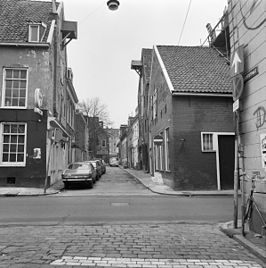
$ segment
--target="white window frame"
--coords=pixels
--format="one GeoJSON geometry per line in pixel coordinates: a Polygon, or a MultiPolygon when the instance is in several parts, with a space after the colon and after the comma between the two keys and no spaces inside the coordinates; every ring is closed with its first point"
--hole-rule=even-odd
{"type": "Polygon", "coordinates": [[[0,166],[26,166],[26,157],[27,139],[27,123],[23,122],[1,122],[0,125],[0,166]],[[4,124],[12,124],[16,125],[20,124],[25,126],[24,138],[25,136],[24,143],[24,153],[23,151],[24,157],[24,161],[22,162],[3,162],[3,141],[4,143],[3,136],[3,130],[4,124]]]}
{"type": "Polygon", "coordinates": [[[29,42],[33,42],[36,43],[40,42],[40,30],[41,24],[29,24],[29,33],[28,38],[29,42]],[[32,35],[32,29],[34,28],[37,27],[37,40],[32,40],[33,36],[32,35]]]}
{"type": "Polygon", "coordinates": [[[47,28],[46,24],[42,23],[32,23],[28,25],[28,42],[37,43],[41,42],[42,41],[45,34],[47,28]],[[32,35],[32,29],[33,27],[37,27],[37,40],[32,40],[33,36],[32,35]],[[41,27],[43,30],[42,36],[41,33],[41,27]]]}
{"type": "Polygon", "coordinates": [[[201,132],[201,151],[205,153],[214,152],[218,149],[216,147],[217,141],[217,134],[216,136],[214,132],[201,132]],[[206,149],[204,146],[204,138],[206,135],[210,135],[212,138],[211,142],[212,144],[212,148],[210,149],[206,149]]]}
{"type": "Polygon", "coordinates": [[[170,158],[169,149],[170,137],[169,139],[170,135],[170,129],[169,127],[165,129],[164,134],[164,139],[165,147],[164,145],[165,153],[165,171],[170,171],[170,158]],[[167,131],[168,133],[168,138],[167,135],[167,131]]]}
{"type": "Polygon", "coordinates": [[[28,68],[24,68],[10,67],[5,67],[3,70],[3,84],[2,97],[1,108],[10,109],[25,109],[27,108],[28,96],[28,68]],[[26,79],[25,100],[25,105],[23,106],[9,106],[5,105],[6,91],[6,71],[9,70],[16,71],[14,70],[22,71],[26,71],[26,79]]]}

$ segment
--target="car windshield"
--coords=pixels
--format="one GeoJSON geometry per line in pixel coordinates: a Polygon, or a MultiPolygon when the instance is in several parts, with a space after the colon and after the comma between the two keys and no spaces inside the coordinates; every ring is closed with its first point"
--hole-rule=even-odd
{"type": "Polygon", "coordinates": [[[96,166],[96,162],[91,162],[91,163],[95,169],[96,166]]]}
{"type": "Polygon", "coordinates": [[[74,164],[70,164],[68,167],[68,169],[73,169],[71,170],[76,169],[83,170],[90,169],[90,166],[86,164],[76,163],[72,163],[74,164]]]}

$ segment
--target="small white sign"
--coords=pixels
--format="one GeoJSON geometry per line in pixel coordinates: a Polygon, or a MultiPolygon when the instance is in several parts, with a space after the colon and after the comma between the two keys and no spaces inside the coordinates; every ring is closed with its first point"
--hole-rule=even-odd
{"type": "Polygon", "coordinates": [[[238,98],[235,102],[234,100],[233,107],[233,112],[236,112],[239,108],[239,100],[238,98]]]}

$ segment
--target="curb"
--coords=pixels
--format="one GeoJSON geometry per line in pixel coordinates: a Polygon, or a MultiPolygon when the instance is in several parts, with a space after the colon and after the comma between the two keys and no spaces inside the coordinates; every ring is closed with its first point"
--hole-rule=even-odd
{"type": "Polygon", "coordinates": [[[44,196],[57,194],[61,191],[55,191],[57,192],[48,193],[44,193],[30,194],[26,194],[14,193],[10,193],[0,194],[0,197],[25,197],[40,196],[44,196]]]}
{"type": "Polygon", "coordinates": [[[265,251],[256,245],[251,242],[240,234],[239,234],[241,231],[241,229],[235,229],[228,227],[231,226],[232,226],[232,221],[225,223],[220,226],[220,229],[224,234],[233,239],[243,246],[247,249],[257,257],[265,263],[266,263],[266,249],[265,251]]]}
{"type": "MultiPolygon", "coordinates": [[[[177,193],[169,193],[156,191],[154,190],[150,187],[143,183],[141,179],[135,175],[129,172],[128,170],[123,168],[124,167],[119,166],[119,168],[123,170],[132,176],[136,179],[144,186],[149,190],[154,193],[161,194],[161,195],[174,196],[183,196],[187,197],[204,196],[233,196],[233,194],[229,193],[221,193],[223,192],[216,194],[218,193],[209,193],[205,194],[201,193],[195,193],[187,191],[181,191],[177,193]]],[[[241,196],[240,192],[238,195],[241,196]]]]}

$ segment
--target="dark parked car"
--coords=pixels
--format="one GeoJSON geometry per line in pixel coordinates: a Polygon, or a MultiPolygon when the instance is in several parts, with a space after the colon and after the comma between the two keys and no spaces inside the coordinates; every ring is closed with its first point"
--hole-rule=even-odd
{"type": "Polygon", "coordinates": [[[87,162],[91,163],[96,170],[96,174],[97,174],[96,178],[99,179],[103,173],[102,172],[102,168],[100,163],[99,160],[91,160],[87,162]]]}
{"type": "Polygon", "coordinates": [[[90,163],[80,162],[75,162],[71,164],[70,164],[66,170],[62,173],[62,179],[66,188],[69,184],[76,183],[84,183],[90,187],[91,188],[93,187],[93,183],[96,179],[96,175],[95,171],[93,167],[90,163]]]}
{"type": "Polygon", "coordinates": [[[106,164],[104,160],[103,159],[99,159],[100,164],[102,169],[102,174],[105,174],[106,172],[106,164]]]}

